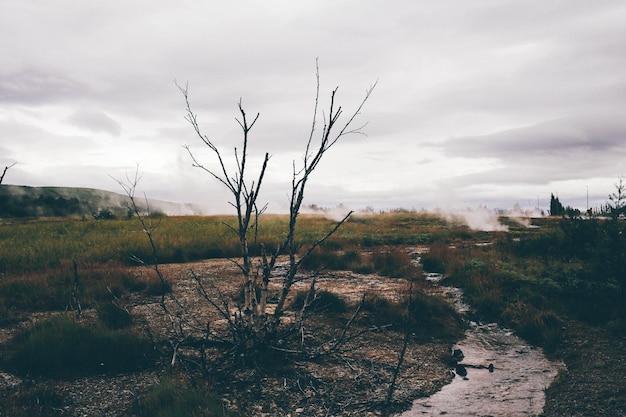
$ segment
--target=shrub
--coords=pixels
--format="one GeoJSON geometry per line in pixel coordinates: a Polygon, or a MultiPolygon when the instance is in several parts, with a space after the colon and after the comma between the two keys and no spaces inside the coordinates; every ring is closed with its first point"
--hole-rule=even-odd
{"type": "Polygon", "coordinates": [[[396,248],[390,248],[392,249],[376,252],[372,255],[372,259],[375,271],[382,275],[394,278],[399,278],[414,279],[421,276],[421,269],[413,263],[411,257],[406,251],[396,248]]]}
{"type": "Polygon", "coordinates": [[[363,257],[357,250],[348,250],[344,252],[338,252],[332,246],[327,245],[316,248],[312,253],[307,256],[302,263],[302,267],[309,270],[313,270],[322,268],[332,270],[350,270],[363,273],[372,272],[372,268],[369,264],[368,260],[363,257]]]}
{"type": "Polygon", "coordinates": [[[28,278],[24,279],[4,282],[0,283],[0,296],[3,300],[6,309],[12,309],[34,311],[42,311],[57,310],[65,308],[69,301],[69,287],[65,287],[60,284],[54,285],[56,280],[48,279],[39,280],[28,278]]]}
{"type": "Polygon", "coordinates": [[[509,304],[502,314],[502,318],[505,323],[511,327],[524,339],[532,343],[541,345],[548,348],[556,346],[562,325],[561,319],[552,311],[548,311],[540,310],[533,306],[518,300],[517,302],[509,304]]]}
{"type": "Polygon", "coordinates": [[[400,325],[406,318],[406,305],[397,302],[393,302],[383,297],[376,295],[371,296],[367,296],[364,301],[362,307],[362,311],[371,314],[367,314],[368,321],[372,324],[379,326],[389,325],[396,326],[400,325]]]}
{"type": "Polygon", "coordinates": [[[97,310],[100,322],[105,325],[109,329],[122,329],[131,326],[133,322],[133,318],[130,313],[111,302],[99,306],[97,310]]]}
{"type": "Polygon", "coordinates": [[[121,282],[124,288],[131,292],[140,292],[146,289],[148,282],[140,279],[134,275],[128,274],[124,274],[121,278],[121,282]]]}
{"type": "MultiPolygon", "coordinates": [[[[23,312],[44,311],[62,311],[68,308],[76,308],[73,304],[73,291],[75,283],[75,276],[70,264],[61,269],[51,270],[44,273],[34,273],[15,275],[6,275],[0,282],[0,323],[9,323],[18,319],[23,312]]],[[[143,292],[148,295],[160,295],[163,291],[167,293],[171,291],[171,286],[169,282],[161,283],[160,279],[153,273],[140,277],[128,273],[127,269],[114,261],[103,265],[81,265],[78,271],[78,298],[83,308],[88,308],[96,305],[110,302],[112,294],[119,297],[128,292],[143,292]]]]}
{"type": "Polygon", "coordinates": [[[448,272],[446,266],[448,259],[450,255],[448,245],[442,242],[439,242],[432,245],[430,249],[427,253],[422,254],[421,259],[421,263],[424,270],[428,272],[440,273],[444,273],[448,272]]]}
{"type": "Polygon", "coordinates": [[[148,393],[136,399],[132,404],[126,415],[130,417],[221,417],[235,416],[230,413],[217,401],[213,397],[210,393],[195,389],[191,389],[169,379],[162,381],[148,393]]]}
{"type": "Polygon", "coordinates": [[[59,315],[49,320],[35,324],[32,328],[16,336],[11,343],[13,350],[6,358],[7,367],[19,375],[28,375],[67,378],[113,372],[133,371],[152,363],[154,351],[149,341],[128,333],[100,328],[92,328],[84,327],[65,315],[59,315]]]}
{"type": "Polygon", "coordinates": [[[157,295],[159,296],[171,293],[172,289],[171,281],[165,280],[161,281],[158,277],[155,279],[151,279],[146,282],[146,287],[144,291],[147,295],[157,295]]]}
{"type": "MultiPolygon", "coordinates": [[[[320,290],[315,292],[315,296],[313,300],[309,300],[308,310],[312,310],[320,312],[331,313],[335,313],[339,314],[347,311],[347,303],[340,295],[326,290],[320,290]]],[[[308,291],[298,291],[295,295],[295,297],[291,305],[291,309],[298,310],[302,309],[308,293],[308,291]]]]}
{"type": "Polygon", "coordinates": [[[397,330],[404,331],[408,330],[420,340],[429,340],[433,339],[444,340],[457,340],[461,335],[465,327],[464,321],[449,303],[436,296],[431,296],[414,291],[409,311],[408,299],[397,301],[391,301],[375,295],[366,298],[362,308],[366,312],[372,313],[367,316],[370,323],[379,326],[390,324],[397,330]]]}
{"type": "Polygon", "coordinates": [[[47,386],[40,386],[38,387],[21,385],[19,390],[9,392],[7,396],[0,401],[0,416],[21,417],[59,417],[65,414],[63,407],[67,404],[67,399],[52,388],[47,386]]]}
{"type": "Polygon", "coordinates": [[[411,317],[408,323],[418,339],[423,340],[433,339],[450,341],[454,341],[461,337],[466,326],[464,321],[454,308],[446,301],[436,296],[430,296],[422,293],[418,293],[413,295],[412,305],[410,311],[411,317]]]}
{"type": "Polygon", "coordinates": [[[415,265],[411,257],[405,250],[398,248],[384,248],[369,255],[364,255],[354,249],[339,252],[333,251],[326,247],[322,248],[318,248],[314,251],[303,261],[302,266],[307,269],[312,270],[320,268],[324,268],[332,270],[347,270],[364,274],[377,272],[382,275],[397,278],[414,279],[422,275],[420,267],[415,265]]]}

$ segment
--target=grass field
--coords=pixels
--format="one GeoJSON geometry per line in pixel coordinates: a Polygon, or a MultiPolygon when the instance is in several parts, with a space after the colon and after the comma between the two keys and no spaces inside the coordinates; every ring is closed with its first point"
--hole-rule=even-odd
{"type": "MultiPolygon", "coordinates": [[[[353,269],[360,272],[377,271],[389,276],[407,276],[401,269],[410,261],[398,258],[399,253],[375,256],[365,264],[360,254],[381,247],[428,245],[432,251],[422,259],[426,268],[446,273],[455,284],[466,288],[467,295],[481,312],[493,319],[503,319],[519,326],[523,317],[534,316],[537,323],[552,322],[560,313],[597,321],[622,322],[622,313],[616,304],[624,286],[620,271],[625,270],[623,224],[609,221],[546,218],[533,220],[536,227],[526,228],[516,222],[504,220],[511,229],[507,232],[479,232],[428,213],[392,213],[367,216],[353,216],[312,257],[310,263],[336,269],[353,269]],[[594,305],[595,316],[591,317],[578,307],[582,296],[594,305]]],[[[52,307],[61,308],[68,298],[68,292],[74,279],[73,264],[77,265],[89,300],[99,300],[112,288],[121,291],[145,290],[145,284],[134,283],[124,271],[125,266],[134,265],[133,256],[153,263],[149,244],[139,222],[133,219],[117,220],[50,219],[0,224],[0,272],[3,278],[0,284],[0,310],[23,309],[44,310],[52,307]]],[[[152,218],[159,263],[178,263],[211,258],[238,257],[238,239],[224,224],[234,222],[235,218],[225,216],[152,218]]],[[[259,225],[257,243],[263,242],[269,248],[275,248],[286,228],[287,217],[278,215],[263,216],[259,225]]],[[[333,226],[333,221],[320,216],[303,216],[299,219],[298,240],[303,244],[317,239],[333,226]]],[[[258,253],[258,247],[253,244],[252,253],[258,253]]]]}
{"type": "MultiPolygon", "coordinates": [[[[0,273],[16,274],[57,269],[74,260],[82,264],[104,263],[113,261],[132,265],[131,255],[150,261],[150,249],[140,224],[135,220],[99,220],[61,219],[17,222],[0,224],[0,273]]],[[[383,245],[413,245],[480,237],[461,225],[449,225],[438,217],[424,214],[391,214],[363,217],[355,216],[340,228],[329,244],[339,248],[352,245],[366,248],[383,245]]],[[[218,216],[206,217],[190,216],[186,217],[164,217],[152,220],[156,227],[155,240],[158,247],[159,261],[165,263],[224,257],[238,256],[238,240],[223,224],[236,221],[231,217],[218,216]]],[[[304,242],[316,240],[332,227],[332,220],[317,216],[302,216],[299,220],[299,239],[304,242]]],[[[285,230],[287,218],[283,216],[264,216],[259,226],[258,240],[270,247],[277,242],[285,230]]]]}
{"type": "MultiPolygon", "coordinates": [[[[423,279],[421,267],[416,267],[405,248],[419,246],[429,251],[421,255],[424,270],[444,273],[446,282],[463,288],[467,299],[482,318],[503,323],[534,344],[558,352],[563,321],[576,320],[609,329],[616,337],[626,333],[626,225],[614,220],[549,218],[533,219],[533,228],[525,227],[513,220],[500,219],[509,226],[509,232],[483,232],[425,213],[391,213],[351,218],[307,260],[303,267],[313,270],[321,268],[371,273],[418,282],[423,279]]],[[[96,308],[100,320],[87,330],[71,320],[60,318],[45,322],[13,340],[8,362],[14,369],[30,375],[48,375],[59,370],[46,368],[47,363],[57,362],[71,375],[82,375],[96,369],[88,358],[120,349],[143,352],[140,358],[114,358],[129,369],[141,360],[155,362],[146,351],[146,340],[124,331],[133,319],[111,302],[128,294],[154,295],[167,290],[157,278],[148,274],[139,280],[128,268],[137,264],[133,257],[153,263],[151,248],[137,219],[114,220],[88,220],[73,218],[60,218],[0,223],[0,326],[13,325],[32,312],[59,312],[76,309],[73,302],[78,285],[83,308],[96,308]],[[72,351],[80,343],[71,341],[85,340],[82,350],[72,351]],[[60,349],[46,349],[51,343],[60,349]]],[[[239,256],[238,241],[225,224],[236,220],[228,216],[151,218],[159,263],[182,263],[197,260],[239,256]]],[[[419,339],[458,337],[458,327],[450,312],[429,298],[417,298],[415,304],[420,311],[419,339]]],[[[252,254],[258,254],[261,241],[269,248],[275,248],[286,228],[287,217],[269,214],[259,222],[257,242],[252,245],[252,254]]],[[[301,244],[314,241],[331,229],[335,222],[320,216],[301,216],[296,240],[301,244]]],[[[401,323],[403,310],[372,298],[363,307],[374,322],[378,319],[401,323]]],[[[166,385],[157,388],[151,395],[188,395],[166,385]]],[[[328,298],[325,302],[340,313],[343,300],[328,298]]],[[[161,399],[153,398],[149,402],[158,403],[161,399]]],[[[10,397],[19,403],[21,397],[10,397]]]]}

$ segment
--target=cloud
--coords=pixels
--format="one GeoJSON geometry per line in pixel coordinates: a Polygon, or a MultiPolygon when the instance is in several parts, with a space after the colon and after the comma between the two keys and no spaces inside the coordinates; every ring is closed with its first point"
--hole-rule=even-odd
{"type": "Polygon", "coordinates": [[[626,119],[618,114],[561,119],[544,122],[531,126],[498,132],[492,134],[451,139],[442,144],[444,154],[450,157],[477,158],[493,158],[496,162],[493,168],[477,173],[472,173],[456,180],[464,184],[546,184],[553,181],[577,179],[592,176],[619,176],[619,168],[626,153],[626,119]]]}
{"type": "Polygon", "coordinates": [[[328,108],[330,90],[339,85],[338,101],[346,114],[360,102],[367,87],[378,79],[378,86],[356,123],[369,122],[364,136],[353,137],[332,149],[317,175],[307,199],[324,207],[345,203],[381,207],[418,207],[462,201],[495,201],[501,196],[547,194],[553,186],[580,188],[580,181],[601,181],[622,174],[624,115],[619,109],[626,108],[625,2],[612,0],[591,4],[585,0],[525,1],[510,0],[450,1],[398,1],[391,6],[378,2],[324,0],[299,4],[282,0],[203,3],[187,0],[176,2],[139,0],[123,6],[102,0],[85,3],[63,0],[53,3],[8,0],[0,16],[0,138],[4,156],[16,157],[25,181],[49,181],[64,186],[74,165],[94,188],[111,186],[106,174],[140,165],[151,192],[195,202],[195,174],[187,171],[191,162],[180,146],[188,143],[201,158],[209,155],[184,119],[185,103],[173,80],[189,83],[191,103],[203,131],[229,158],[241,142],[237,104],[241,100],[250,117],[261,114],[250,139],[251,162],[267,151],[273,156],[266,183],[269,200],[284,201],[283,185],[290,180],[292,162],[301,160],[310,128],[315,95],[315,57],[319,57],[321,81],[320,108],[328,108]],[[92,167],[98,175],[87,175],[81,168],[92,167]]]}
{"type": "Polygon", "coordinates": [[[443,146],[446,154],[451,156],[508,158],[514,160],[530,157],[547,155],[554,156],[561,154],[568,156],[577,152],[607,152],[623,146],[626,142],[626,114],[606,114],[581,117],[560,119],[543,122],[530,126],[483,135],[452,139],[445,142],[443,146]]]}
{"type": "Polygon", "coordinates": [[[89,88],[79,81],[69,76],[38,68],[26,68],[19,71],[0,74],[0,102],[14,104],[32,104],[43,105],[60,100],[66,100],[86,92],[89,88]]]}
{"type": "Polygon", "coordinates": [[[99,111],[81,110],[74,111],[67,119],[67,122],[72,124],[78,127],[83,128],[97,132],[102,132],[107,133],[113,136],[120,136],[121,134],[122,128],[119,122],[115,121],[104,113],[99,111]]]}

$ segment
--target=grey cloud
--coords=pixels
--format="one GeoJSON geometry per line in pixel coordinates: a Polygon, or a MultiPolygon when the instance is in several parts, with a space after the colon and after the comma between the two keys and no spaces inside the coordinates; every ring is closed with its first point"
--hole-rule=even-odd
{"type": "MultiPolygon", "coordinates": [[[[184,102],[173,81],[189,81],[192,104],[205,133],[220,145],[228,157],[242,137],[235,119],[240,96],[249,115],[262,113],[251,139],[251,157],[267,150],[276,157],[271,166],[299,156],[309,132],[315,89],[315,56],[320,58],[322,104],[327,105],[328,92],[339,84],[339,100],[347,113],[374,79],[381,79],[361,118],[368,136],[347,140],[332,153],[358,156],[367,170],[373,165],[395,185],[409,187],[404,178],[416,178],[415,195],[431,198],[419,188],[450,176],[436,165],[440,150],[445,157],[490,158],[501,165],[491,170],[451,179],[467,187],[490,188],[489,184],[537,184],[584,175],[616,177],[622,155],[624,126],[618,117],[601,116],[626,107],[625,49],[626,37],[626,3],[615,0],[591,3],[585,0],[523,1],[516,0],[446,1],[401,1],[394,3],[322,0],[305,4],[288,2],[199,4],[195,2],[138,1],[121,8],[106,2],[83,4],[61,0],[61,6],[18,2],[10,12],[0,15],[0,46],[5,52],[0,58],[0,130],[4,146],[21,158],[42,161],[54,155],[56,165],[76,163],[77,143],[86,161],[93,161],[93,153],[114,162],[146,144],[144,158],[162,163],[172,148],[187,143],[203,155],[198,139],[184,119],[184,102]],[[89,143],[83,138],[69,137],[57,118],[72,114],[65,122],[113,136],[89,143]],[[409,153],[415,153],[415,165],[430,165],[413,176],[406,162],[409,153]],[[9,125],[11,120],[31,125],[36,131],[9,125]],[[430,141],[430,148],[419,154],[426,141],[430,141]],[[580,116],[599,113],[601,119],[580,116]],[[441,144],[441,138],[456,137],[441,144]]],[[[321,187],[314,197],[351,198],[375,205],[374,199],[404,205],[400,197],[356,190],[354,195],[321,187]]],[[[363,191],[363,175],[346,170],[345,183],[363,191]]],[[[162,180],[163,187],[177,188],[173,181],[162,180]]],[[[185,153],[181,166],[190,165],[185,153]]]]}
{"type": "Polygon", "coordinates": [[[465,18],[455,20],[459,32],[458,49],[450,49],[445,55],[455,54],[463,56],[466,73],[443,85],[432,95],[425,97],[425,104],[437,113],[473,112],[477,114],[498,114],[533,119],[558,117],[578,112],[599,112],[626,106],[626,83],[623,76],[616,69],[626,66],[626,56],[622,52],[626,46],[626,27],[623,23],[623,16],[626,11],[625,4],[618,2],[603,2],[588,8],[584,2],[556,1],[539,5],[528,2],[487,2],[469,9],[465,18]]]}
{"type": "Polygon", "coordinates": [[[575,152],[604,152],[611,151],[626,145],[626,117],[618,115],[599,115],[573,118],[566,118],[544,122],[532,126],[509,130],[486,135],[453,139],[446,142],[443,146],[445,153],[450,156],[455,156],[488,158],[492,157],[507,160],[514,160],[531,156],[546,155],[569,157],[575,152]]]}
{"type": "Polygon", "coordinates": [[[564,181],[598,177],[606,177],[611,178],[620,175],[626,153],[626,118],[617,115],[609,116],[569,118],[550,121],[528,127],[503,131],[488,135],[460,138],[447,141],[443,148],[446,155],[467,158],[490,158],[498,161],[498,167],[481,172],[465,175],[452,180],[459,185],[484,184],[518,185],[523,184],[546,184],[556,181],[564,181]]]}
{"type": "Polygon", "coordinates": [[[114,136],[120,136],[121,134],[122,128],[119,122],[115,121],[104,113],[99,111],[82,110],[78,110],[68,117],[67,122],[68,122],[78,127],[84,128],[96,132],[104,132],[114,136]]]}
{"type": "Polygon", "coordinates": [[[54,102],[67,100],[80,94],[84,94],[88,87],[70,76],[65,75],[42,69],[29,68],[17,72],[0,74],[0,102],[8,103],[31,104],[35,104],[39,105],[54,102]]]}

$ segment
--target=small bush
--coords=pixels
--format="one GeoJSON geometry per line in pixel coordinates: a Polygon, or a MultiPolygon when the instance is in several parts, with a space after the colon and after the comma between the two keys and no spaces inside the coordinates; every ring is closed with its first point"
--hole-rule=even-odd
{"type": "Polygon", "coordinates": [[[411,329],[420,340],[434,339],[450,341],[457,340],[463,333],[466,325],[463,320],[454,308],[446,301],[436,296],[430,296],[422,293],[418,293],[413,296],[412,305],[410,311],[411,317],[407,324],[411,324],[411,329]]]}
{"type": "Polygon", "coordinates": [[[455,340],[460,337],[465,327],[463,320],[450,304],[438,297],[425,295],[421,293],[414,293],[411,302],[411,306],[409,311],[408,299],[397,301],[390,301],[382,297],[377,296],[367,297],[362,307],[364,311],[369,313],[367,318],[370,323],[379,326],[391,324],[396,330],[406,331],[408,326],[408,330],[420,340],[434,339],[443,340],[455,340]]]}
{"type": "Polygon", "coordinates": [[[138,398],[133,402],[126,416],[131,417],[222,417],[234,416],[234,414],[230,413],[209,393],[195,389],[191,389],[169,379],[162,381],[155,387],[145,395],[138,398]]]}
{"type": "Polygon", "coordinates": [[[348,250],[344,252],[335,250],[327,245],[325,246],[316,248],[302,263],[302,267],[309,270],[313,270],[322,268],[332,270],[349,270],[364,273],[368,273],[374,271],[368,259],[364,258],[361,253],[355,250],[348,250]]]}
{"type": "Polygon", "coordinates": [[[128,333],[100,328],[92,328],[84,327],[65,315],[59,315],[49,320],[35,324],[32,328],[16,336],[11,343],[13,350],[6,358],[7,367],[19,375],[29,375],[49,377],[67,378],[113,372],[133,371],[151,363],[153,358],[153,348],[149,341],[128,333]]]}
{"type": "Polygon", "coordinates": [[[171,293],[172,289],[172,286],[170,282],[166,280],[162,281],[158,279],[153,279],[146,282],[146,287],[144,291],[147,295],[157,295],[159,296],[171,293]]]}
{"type": "Polygon", "coordinates": [[[9,393],[0,403],[0,416],[21,417],[59,417],[65,414],[63,407],[67,404],[67,399],[52,388],[47,386],[33,387],[35,386],[21,386],[20,389],[9,393]]]}
{"type": "Polygon", "coordinates": [[[372,324],[378,326],[390,325],[397,326],[406,320],[406,305],[396,302],[392,302],[385,298],[377,295],[367,296],[364,301],[362,307],[362,311],[367,313],[367,320],[372,324]]]}
{"type": "Polygon", "coordinates": [[[38,280],[29,277],[19,281],[17,280],[0,283],[0,290],[1,296],[7,309],[13,309],[31,311],[45,311],[62,309],[66,307],[70,298],[70,293],[69,289],[53,281],[57,280],[47,279],[38,280]]]}
{"type": "MultiPolygon", "coordinates": [[[[315,292],[315,296],[313,300],[309,300],[308,310],[312,310],[320,312],[341,314],[347,311],[347,303],[342,297],[335,293],[329,291],[321,290],[315,292]]],[[[297,310],[302,309],[308,293],[308,291],[300,291],[295,294],[295,297],[291,305],[292,309],[297,310]]]]}
{"type": "Polygon", "coordinates": [[[111,302],[99,306],[97,310],[100,322],[110,329],[121,329],[129,327],[133,324],[133,318],[130,313],[111,302]]]}
{"type": "Polygon", "coordinates": [[[415,265],[411,257],[406,251],[395,248],[379,252],[375,252],[372,256],[373,265],[376,272],[382,275],[394,278],[414,279],[421,276],[422,274],[421,268],[415,265]]]}
{"type": "Polygon", "coordinates": [[[312,270],[323,268],[333,270],[348,270],[363,274],[376,273],[390,277],[412,279],[421,276],[421,271],[420,267],[416,266],[408,253],[404,250],[393,247],[374,252],[370,255],[364,255],[359,251],[353,249],[342,252],[333,251],[325,247],[323,248],[318,248],[314,251],[303,261],[302,266],[307,269],[312,270]]]}
{"type": "Polygon", "coordinates": [[[428,272],[439,273],[444,273],[449,272],[446,267],[450,256],[448,245],[442,242],[437,242],[431,246],[430,250],[426,253],[422,254],[421,259],[421,263],[424,270],[428,272]]]}
{"type": "MultiPolygon", "coordinates": [[[[23,312],[44,311],[62,311],[73,306],[73,292],[76,281],[75,273],[72,269],[72,264],[65,262],[62,268],[50,270],[44,273],[32,273],[16,275],[9,275],[0,280],[0,323],[9,323],[19,318],[23,312]]],[[[78,270],[78,298],[83,308],[87,308],[110,302],[112,294],[119,297],[128,292],[143,292],[148,295],[160,295],[164,290],[167,294],[172,291],[170,282],[161,283],[160,279],[154,273],[143,276],[137,276],[128,273],[127,268],[116,262],[110,262],[105,264],[80,264],[78,270]]]]}
{"type": "Polygon", "coordinates": [[[545,347],[552,347],[557,343],[562,323],[561,319],[552,311],[543,311],[521,301],[509,304],[502,314],[502,318],[506,324],[510,326],[524,339],[532,343],[541,345],[545,347]]]}
{"type": "Polygon", "coordinates": [[[140,279],[134,275],[128,274],[124,274],[121,279],[122,284],[128,291],[133,292],[140,292],[146,289],[149,284],[145,281],[140,279]]]}

